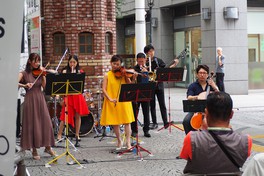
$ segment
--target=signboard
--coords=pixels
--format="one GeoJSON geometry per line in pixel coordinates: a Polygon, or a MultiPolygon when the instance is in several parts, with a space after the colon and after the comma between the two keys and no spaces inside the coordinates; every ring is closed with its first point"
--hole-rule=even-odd
{"type": "Polygon", "coordinates": [[[0,89],[0,122],[1,120],[0,127],[0,175],[13,175],[14,164],[15,146],[16,138],[15,140],[16,118],[17,95],[18,81],[19,66],[20,60],[22,31],[23,25],[23,5],[24,1],[10,0],[2,0],[0,8],[0,82],[1,80],[0,89]],[[9,10],[15,8],[15,10],[9,10]]]}
{"type": "Polygon", "coordinates": [[[31,48],[31,53],[38,53],[40,56],[40,16],[37,16],[31,19],[30,20],[30,28],[31,38],[30,36],[31,42],[31,46],[30,44],[31,48]]]}

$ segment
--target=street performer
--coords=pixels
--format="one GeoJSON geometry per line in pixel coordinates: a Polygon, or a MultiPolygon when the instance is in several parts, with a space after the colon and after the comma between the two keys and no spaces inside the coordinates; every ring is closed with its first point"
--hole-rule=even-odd
{"type": "MultiPolygon", "coordinates": [[[[208,86],[210,86],[209,89],[211,93],[213,91],[218,92],[219,90],[218,88],[212,79],[208,77],[209,71],[209,67],[206,65],[198,65],[196,69],[196,72],[197,80],[188,86],[187,95],[187,99],[190,100],[206,99],[206,94],[208,86]]],[[[196,130],[191,126],[190,122],[194,114],[194,113],[189,112],[185,117],[183,121],[183,124],[186,135],[191,131],[196,130]]]]}
{"type": "MultiPolygon", "coordinates": [[[[151,135],[149,133],[149,127],[150,123],[149,114],[149,102],[147,101],[143,101],[145,102],[132,102],[135,119],[135,122],[132,122],[131,125],[132,132],[132,136],[135,137],[138,132],[137,123],[137,118],[140,106],[141,105],[142,107],[144,123],[143,132],[144,130],[144,136],[147,137],[151,137],[151,135]]],[[[144,53],[138,53],[137,56],[137,65],[133,67],[135,71],[140,73],[142,74],[137,76],[137,83],[148,83],[148,79],[147,76],[145,77],[141,75],[145,73],[148,72],[148,71],[146,67],[146,57],[144,53]]]]}
{"type": "Polygon", "coordinates": [[[131,130],[130,123],[134,121],[134,116],[131,102],[118,102],[121,85],[122,84],[130,83],[135,81],[137,75],[133,73],[132,79],[126,76],[125,71],[126,70],[121,68],[122,58],[118,55],[113,55],[110,61],[110,64],[112,69],[106,73],[103,79],[103,87],[104,99],[101,116],[100,123],[101,126],[105,126],[112,125],[114,129],[115,134],[117,138],[117,146],[116,150],[120,150],[123,146],[120,133],[120,125],[124,124],[125,127],[126,143],[127,148],[130,149],[131,147],[130,136],[131,138],[131,130]]]}
{"type": "MultiPolygon", "coordinates": [[[[81,116],[83,116],[89,114],[89,111],[85,100],[82,94],[78,94],[74,95],[67,95],[68,105],[68,124],[75,128],[75,132],[76,140],[80,141],[81,140],[79,136],[80,129],[81,123],[81,116]]],[[[83,73],[83,70],[80,69],[79,64],[78,57],[75,55],[70,55],[69,57],[67,66],[62,70],[62,73],[83,73]]],[[[60,118],[61,119],[59,131],[57,136],[57,140],[61,140],[65,119],[65,102],[66,98],[65,96],[64,101],[60,118]]],[[[75,146],[79,148],[79,145],[77,141],[76,142],[75,146]]]]}
{"type": "Polygon", "coordinates": [[[36,53],[31,53],[28,58],[25,70],[19,73],[19,80],[18,86],[25,88],[26,92],[24,102],[21,139],[20,145],[23,150],[27,150],[32,149],[32,155],[34,160],[40,160],[40,157],[38,153],[37,149],[41,147],[45,147],[44,153],[45,152],[52,156],[55,156],[55,152],[50,147],[55,145],[54,135],[51,120],[45,99],[43,93],[41,89],[46,87],[46,78],[44,74],[42,74],[44,71],[46,69],[40,66],[40,56],[36,53]],[[35,71],[37,71],[38,75],[35,74],[35,71]]]}
{"type": "MultiPolygon", "coordinates": [[[[160,109],[161,115],[163,122],[165,128],[168,128],[169,123],[168,122],[167,113],[167,109],[165,103],[164,86],[163,82],[159,82],[156,87],[152,98],[150,102],[150,107],[152,120],[153,124],[151,124],[150,129],[157,129],[158,127],[156,112],[156,100],[155,95],[156,95],[158,100],[160,109]]],[[[148,45],[144,47],[144,53],[147,55],[148,61],[146,64],[149,68],[149,72],[150,71],[154,72],[157,68],[165,68],[166,64],[165,63],[162,59],[155,57],[155,50],[153,46],[152,45],[148,45]]]]}

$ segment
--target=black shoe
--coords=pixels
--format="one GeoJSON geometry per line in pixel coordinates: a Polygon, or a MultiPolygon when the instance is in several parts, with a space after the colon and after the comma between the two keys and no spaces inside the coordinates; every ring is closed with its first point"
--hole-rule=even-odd
{"type": "Polygon", "coordinates": [[[137,134],[137,132],[132,132],[131,136],[135,138],[137,134]]]}
{"type": "Polygon", "coordinates": [[[158,128],[158,124],[150,124],[149,129],[153,130],[158,128]]]}
{"type": "Polygon", "coordinates": [[[81,144],[77,143],[73,146],[78,147],[80,147],[80,145],[81,144]]]}
{"type": "Polygon", "coordinates": [[[150,137],[152,136],[148,133],[150,132],[144,132],[144,136],[149,138],[150,137]]]}
{"type": "Polygon", "coordinates": [[[164,128],[167,129],[168,128],[170,124],[174,124],[174,121],[169,122],[171,123],[168,122],[164,124],[164,128]]]}
{"type": "Polygon", "coordinates": [[[167,129],[169,127],[169,123],[168,122],[164,124],[164,129],[167,129]]]}
{"type": "Polygon", "coordinates": [[[176,159],[183,159],[179,156],[177,156],[176,159]]]}

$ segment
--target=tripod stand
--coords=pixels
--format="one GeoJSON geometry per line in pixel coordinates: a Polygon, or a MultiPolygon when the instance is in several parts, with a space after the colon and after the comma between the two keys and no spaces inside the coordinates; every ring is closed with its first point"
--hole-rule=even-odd
{"type": "Polygon", "coordinates": [[[105,137],[117,138],[115,136],[107,135],[106,130],[106,126],[103,126],[102,129],[102,133],[103,134],[99,135],[93,137],[96,138],[100,137],[99,141],[101,142],[105,137]]]}
{"type": "MultiPolygon", "coordinates": [[[[84,166],[80,164],[76,158],[70,153],[69,148],[69,142],[73,145],[68,138],[69,123],[68,114],[68,95],[81,94],[83,91],[85,74],[73,74],[69,73],[71,74],[61,74],[53,75],[51,74],[47,75],[47,81],[46,94],[57,95],[64,95],[66,96],[65,101],[65,109],[66,107],[65,114],[66,134],[65,147],[66,145],[66,151],[52,160],[45,164],[45,167],[50,167],[50,164],[55,162],[63,156],[66,156],[66,160],[68,164],[69,162],[69,156],[74,161],[81,167],[79,168],[84,168],[84,166]]],[[[75,141],[78,141],[77,137],[75,141]]]]}
{"type": "MultiPolygon", "coordinates": [[[[158,82],[173,82],[178,82],[184,80],[184,76],[186,76],[186,73],[184,69],[185,68],[158,68],[157,71],[157,78],[158,82]],[[185,74],[183,73],[185,72],[185,74]]],[[[184,130],[175,125],[171,119],[171,104],[170,91],[170,87],[169,83],[168,84],[168,90],[169,98],[168,96],[169,102],[169,111],[168,113],[169,117],[169,121],[167,125],[157,130],[160,131],[163,129],[165,129],[169,128],[169,133],[171,133],[171,126],[172,126],[182,131],[184,130]]]]}
{"type": "MultiPolygon", "coordinates": [[[[121,87],[120,95],[119,98],[119,102],[132,101],[137,102],[150,101],[153,95],[155,87],[155,83],[141,83],[137,84],[123,84],[121,87]]],[[[143,157],[141,153],[141,150],[146,152],[150,155],[152,155],[152,153],[139,145],[139,141],[138,132],[136,135],[136,145],[135,145],[129,149],[126,150],[118,154],[118,158],[119,157],[125,153],[130,152],[134,150],[136,150],[136,154],[140,156],[140,160],[143,161],[143,157]]],[[[138,109],[137,107],[136,118],[138,115],[138,109]]],[[[136,126],[138,129],[138,125],[136,122],[136,126]]]]}

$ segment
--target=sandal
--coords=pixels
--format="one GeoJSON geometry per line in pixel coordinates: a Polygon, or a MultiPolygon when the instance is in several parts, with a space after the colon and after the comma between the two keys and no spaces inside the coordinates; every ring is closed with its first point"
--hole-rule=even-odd
{"type": "Polygon", "coordinates": [[[36,149],[33,149],[32,154],[34,160],[40,160],[40,156],[38,154],[36,149]]]}
{"type": "Polygon", "coordinates": [[[76,140],[77,138],[80,143],[81,139],[79,136],[78,136],[76,136],[76,140]]]}
{"type": "Polygon", "coordinates": [[[45,148],[44,152],[49,154],[49,155],[53,157],[57,156],[55,151],[54,151],[50,148],[45,148]]]}

